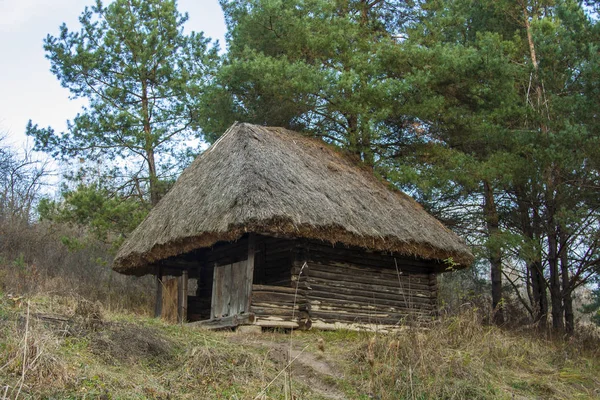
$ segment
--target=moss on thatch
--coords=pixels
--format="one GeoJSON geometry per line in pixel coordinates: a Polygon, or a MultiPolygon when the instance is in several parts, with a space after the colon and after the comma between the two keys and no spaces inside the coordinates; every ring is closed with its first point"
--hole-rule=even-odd
{"type": "Polygon", "coordinates": [[[369,171],[359,167],[341,152],[317,139],[309,138],[285,129],[236,123],[185,170],[172,188],[122,246],[115,260],[114,269],[122,273],[139,275],[150,272],[149,264],[196,249],[211,246],[216,242],[237,240],[246,232],[315,239],[436,260],[452,259],[463,266],[472,263],[473,256],[458,236],[446,228],[409,196],[389,188],[369,171]]]}

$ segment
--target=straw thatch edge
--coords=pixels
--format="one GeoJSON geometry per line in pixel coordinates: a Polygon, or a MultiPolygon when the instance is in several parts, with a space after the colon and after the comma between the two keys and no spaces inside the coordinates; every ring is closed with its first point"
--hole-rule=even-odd
{"type": "Polygon", "coordinates": [[[252,222],[237,226],[230,226],[226,232],[208,232],[200,235],[178,239],[165,244],[156,244],[146,253],[131,253],[124,257],[116,260],[112,269],[120,273],[139,276],[155,272],[155,264],[159,261],[195,250],[210,247],[219,242],[237,241],[246,233],[253,232],[267,235],[320,240],[334,245],[338,244],[385,252],[390,252],[405,256],[415,257],[428,260],[435,260],[448,261],[454,269],[460,269],[468,267],[474,260],[472,253],[458,252],[445,250],[410,241],[401,241],[394,237],[357,236],[340,226],[318,227],[306,224],[298,225],[286,218],[278,218],[268,221],[252,222]]]}

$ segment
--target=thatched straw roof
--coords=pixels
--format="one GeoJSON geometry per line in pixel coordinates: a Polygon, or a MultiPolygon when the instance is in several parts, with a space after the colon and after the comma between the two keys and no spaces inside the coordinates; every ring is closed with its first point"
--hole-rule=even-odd
{"type": "Polygon", "coordinates": [[[182,174],[173,187],[125,242],[116,256],[114,269],[122,273],[139,275],[150,272],[149,265],[163,259],[212,245],[219,241],[232,241],[249,232],[324,240],[330,242],[438,260],[450,258],[464,266],[472,262],[473,256],[460,238],[427,213],[420,205],[407,195],[391,189],[368,170],[358,166],[341,152],[317,139],[309,138],[285,129],[236,123],[214,144],[196,159],[182,174]]]}

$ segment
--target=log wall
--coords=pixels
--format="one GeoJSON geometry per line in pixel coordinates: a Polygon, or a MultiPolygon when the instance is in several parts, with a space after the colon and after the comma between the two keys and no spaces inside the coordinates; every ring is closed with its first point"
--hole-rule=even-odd
{"type": "Polygon", "coordinates": [[[253,324],[268,327],[299,328],[310,328],[310,310],[310,306],[306,298],[305,291],[301,289],[297,289],[287,286],[260,285],[256,284],[253,287],[251,308],[250,312],[254,315],[253,324]]]}
{"type": "MultiPolygon", "coordinates": [[[[358,325],[396,326],[411,321],[427,321],[437,314],[437,273],[444,269],[442,263],[434,262],[341,246],[334,247],[326,243],[306,240],[296,240],[256,235],[255,259],[250,310],[252,323],[263,326],[298,328],[308,328],[312,326],[323,328],[358,325]]],[[[199,279],[196,294],[188,298],[188,317],[190,321],[207,320],[210,314],[214,266],[239,262],[248,258],[248,238],[244,237],[236,242],[218,244],[209,249],[204,249],[195,253],[196,271],[189,273],[199,279]]],[[[184,262],[191,263],[192,259],[188,257],[184,262]]]]}
{"type": "Polygon", "coordinates": [[[435,275],[424,273],[399,273],[395,271],[355,265],[331,260],[327,262],[295,262],[293,270],[293,280],[298,282],[298,287],[304,291],[310,312],[311,323],[316,326],[338,323],[344,324],[399,325],[413,321],[423,322],[431,319],[436,313],[437,285],[435,275]],[[298,276],[302,268],[302,273],[298,276]]]}
{"type": "MultiPolygon", "coordinates": [[[[359,249],[337,248],[314,242],[294,242],[291,247],[284,242],[278,254],[292,254],[290,280],[283,280],[276,286],[254,284],[251,309],[260,325],[308,328],[312,326],[324,328],[379,326],[396,326],[415,321],[422,323],[430,320],[437,314],[437,280],[435,271],[439,270],[439,264],[422,260],[365,252],[359,249]]],[[[284,269],[286,263],[272,268],[284,269]]],[[[265,253],[267,257],[270,251],[268,247],[265,253]]]]}

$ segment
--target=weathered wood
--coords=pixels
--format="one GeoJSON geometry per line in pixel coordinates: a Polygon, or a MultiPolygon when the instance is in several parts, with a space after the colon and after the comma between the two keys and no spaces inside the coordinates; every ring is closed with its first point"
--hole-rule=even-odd
{"type": "Polygon", "coordinates": [[[178,306],[179,282],[179,278],[172,278],[166,281],[163,279],[162,307],[162,311],[161,315],[163,320],[174,323],[178,321],[178,306]]]}
{"type": "MultiPolygon", "coordinates": [[[[296,289],[292,287],[280,286],[262,285],[254,284],[253,287],[253,292],[262,291],[268,292],[283,293],[294,294],[296,293],[296,289]]],[[[299,290],[298,293],[305,293],[301,290],[299,290]]]]}
{"type": "MultiPolygon", "coordinates": [[[[299,282],[299,287],[302,288],[307,285],[315,284],[326,285],[333,287],[342,287],[351,288],[358,291],[365,291],[369,292],[374,291],[384,293],[406,294],[411,294],[418,297],[433,297],[435,290],[425,287],[415,287],[415,285],[392,283],[389,287],[390,282],[386,282],[385,284],[379,284],[375,281],[372,283],[366,283],[337,279],[328,279],[315,277],[311,277],[305,278],[300,278],[299,282]]],[[[294,285],[296,284],[294,280],[294,285]]]]}
{"type": "Polygon", "coordinates": [[[310,314],[313,322],[320,320],[330,322],[369,323],[391,325],[398,325],[409,320],[418,320],[429,319],[432,317],[428,315],[421,315],[417,316],[413,315],[403,315],[399,314],[395,316],[390,316],[385,318],[381,317],[376,317],[366,314],[358,314],[354,315],[334,313],[314,312],[310,314]]]}
{"type": "MultiPolygon", "coordinates": [[[[333,287],[327,284],[319,284],[311,281],[310,287],[314,292],[318,292],[320,296],[329,296],[333,298],[340,298],[336,295],[343,295],[361,297],[383,300],[404,301],[407,303],[422,303],[431,304],[432,298],[413,296],[407,293],[403,295],[398,293],[379,292],[360,291],[352,288],[340,287],[333,287]]],[[[306,295],[310,298],[310,293],[306,295]]]]}
{"type": "MultiPolygon", "coordinates": [[[[361,249],[330,245],[313,241],[302,241],[249,234],[234,243],[219,243],[208,251],[203,251],[198,276],[205,282],[212,280],[211,284],[201,288],[199,283],[197,294],[212,298],[210,316],[212,320],[228,318],[235,314],[250,312],[257,315],[257,326],[289,326],[293,328],[310,326],[315,321],[341,321],[352,326],[357,321],[367,325],[374,322],[391,326],[407,318],[424,320],[430,318],[436,306],[437,292],[437,277],[432,272],[439,268],[439,263],[374,252],[368,253],[361,249]],[[247,263],[245,271],[232,266],[228,274],[225,267],[238,263],[244,259],[247,263]],[[308,263],[302,273],[298,275],[306,259],[308,263]],[[218,265],[214,270],[208,261],[218,265]],[[220,307],[215,302],[215,297],[219,298],[220,307]],[[252,289],[245,293],[245,286],[252,289]],[[229,280],[229,287],[224,283],[229,280]]],[[[192,302],[190,297],[189,314],[201,315],[202,302],[192,302]]]]}
{"type": "Polygon", "coordinates": [[[251,308],[251,312],[257,316],[276,316],[286,318],[289,320],[295,320],[299,318],[309,318],[309,313],[305,311],[297,310],[292,309],[292,307],[287,308],[267,307],[257,307],[253,305],[251,308]]]}
{"type": "Polygon", "coordinates": [[[238,314],[230,316],[202,321],[198,321],[189,323],[189,326],[212,330],[219,329],[232,328],[242,324],[250,323],[254,316],[250,314],[238,314]]]}
{"type": "Polygon", "coordinates": [[[248,312],[250,308],[252,301],[252,287],[254,274],[255,262],[256,236],[254,233],[250,233],[248,240],[248,253],[246,266],[244,278],[244,293],[239,294],[243,296],[244,300],[243,308],[242,312],[248,312]]]}
{"type": "Polygon", "coordinates": [[[372,266],[384,269],[395,270],[397,264],[400,271],[423,273],[433,272],[445,268],[441,264],[431,261],[412,259],[400,256],[389,256],[373,253],[363,252],[340,247],[331,247],[323,245],[307,244],[306,260],[316,261],[323,260],[335,260],[339,262],[346,262],[361,266],[372,266]]]}
{"type": "Polygon", "coordinates": [[[412,302],[408,299],[394,299],[394,300],[354,295],[347,295],[343,294],[319,291],[313,291],[307,297],[307,301],[311,304],[338,304],[342,306],[345,304],[359,304],[368,307],[389,307],[411,309],[420,309],[429,310],[433,309],[433,304],[412,302]]]}
{"type": "Polygon", "coordinates": [[[326,330],[339,330],[341,329],[355,331],[366,331],[386,333],[403,331],[406,327],[402,325],[390,324],[374,324],[355,322],[354,323],[337,321],[338,322],[332,322],[320,320],[311,320],[313,329],[326,330]]]}
{"type": "Polygon", "coordinates": [[[373,267],[363,266],[353,263],[340,262],[331,260],[324,262],[309,262],[308,265],[310,271],[319,271],[325,273],[333,273],[352,276],[356,275],[391,280],[398,282],[398,279],[403,280],[410,280],[423,285],[430,285],[431,281],[429,278],[429,274],[423,273],[410,273],[400,271],[400,275],[397,270],[387,269],[389,270],[373,267]]]}
{"type": "Polygon", "coordinates": [[[297,302],[304,301],[302,295],[297,296],[293,294],[289,293],[268,292],[264,291],[256,291],[253,293],[252,304],[259,302],[282,303],[292,303],[297,302]]]}
{"type": "MultiPolygon", "coordinates": [[[[421,296],[432,297],[437,288],[432,286],[419,284],[408,281],[398,281],[379,279],[368,277],[354,275],[354,279],[352,276],[343,276],[335,274],[324,273],[312,270],[309,277],[305,276],[300,277],[300,282],[317,282],[321,283],[334,282],[338,285],[350,287],[355,287],[355,285],[370,285],[379,288],[378,291],[383,291],[395,293],[412,293],[421,296]]],[[[296,282],[298,278],[292,275],[292,282],[296,282]]]]}
{"type": "Polygon", "coordinates": [[[156,290],[155,297],[156,295],[155,303],[154,318],[160,318],[162,313],[162,301],[163,284],[162,279],[163,281],[162,268],[158,267],[155,281],[156,285],[156,290]]]}
{"type": "Polygon", "coordinates": [[[347,305],[318,303],[310,302],[310,308],[311,316],[313,312],[327,312],[336,313],[336,312],[353,314],[354,313],[359,313],[376,315],[385,314],[419,314],[423,313],[431,315],[432,309],[398,307],[382,307],[364,306],[357,304],[347,305]]]}
{"type": "Polygon", "coordinates": [[[311,276],[308,282],[310,286],[326,286],[331,288],[331,290],[335,290],[339,288],[349,289],[353,289],[359,292],[374,293],[387,293],[399,296],[410,296],[418,298],[424,298],[429,300],[432,296],[431,291],[422,290],[418,290],[407,285],[400,287],[395,287],[373,284],[367,284],[358,282],[342,281],[314,278],[311,276]]]}
{"type": "Polygon", "coordinates": [[[230,288],[231,292],[230,297],[229,307],[227,315],[233,315],[245,312],[246,310],[246,298],[245,294],[246,278],[246,271],[247,263],[245,262],[240,262],[231,264],[231,283],[230,288]]]}
{"type": "Polygon", "coordinates": [[[277,303],[259,302],[253,301],[252,307],[263,308],[275,308],[285,310],[289,310],[293,309],[299,311],[307,311],[311,308],[309,303],[299,303],[295,304],[287,303],[277,303]]]}
{"type": "Polygon", "coordinates": [[[374,298],[367,302],[365,297],[352,299],[338,299],[315,296],[309,296],[308,302],[311,306],[312,309],[317,309],[320,307],[345,308],[363,310],[384,310],[388,311],[393,310],[405,310],[430,311],[434,309],[433,305],[429,304],[407,304],[403,301],[381,301],[374,298]]]}
{"type": "Polygon", "coordinates": [[[184,270],[180,278],[181,282],[180,283],[179,306],[179,310],[178,319],[180,323],[187,322],[188,306],[188,271],[184,270]]]}
{"type": "Polygon", "coordinates": [[[228,316],[229,314],[229,308],[231,292],[231,276],[232,270],[231,263],[227,265],[219,266],[215,266],[213,278],[213,287],[211,313],[211,319],[216,319],[228,316]]]}
{"type": "Polygon", "coordinates": [[[296,329],[300,327],[299,323],[295,321],[287,321],[277,317],[264,317],[260,316],[262,317],[257,317],[253,324],[258,326],[270,328],[277,328],[296,329]]]}
{"type": "Polygon", "coordinates": [[[198,257],[207,265],[225,265],[230,264],[244,260],[247,258],[248,238],[245,237],[235,242],[229,243],[221,243],[217,244],[210,249],[203,250],[198,257]]]}

